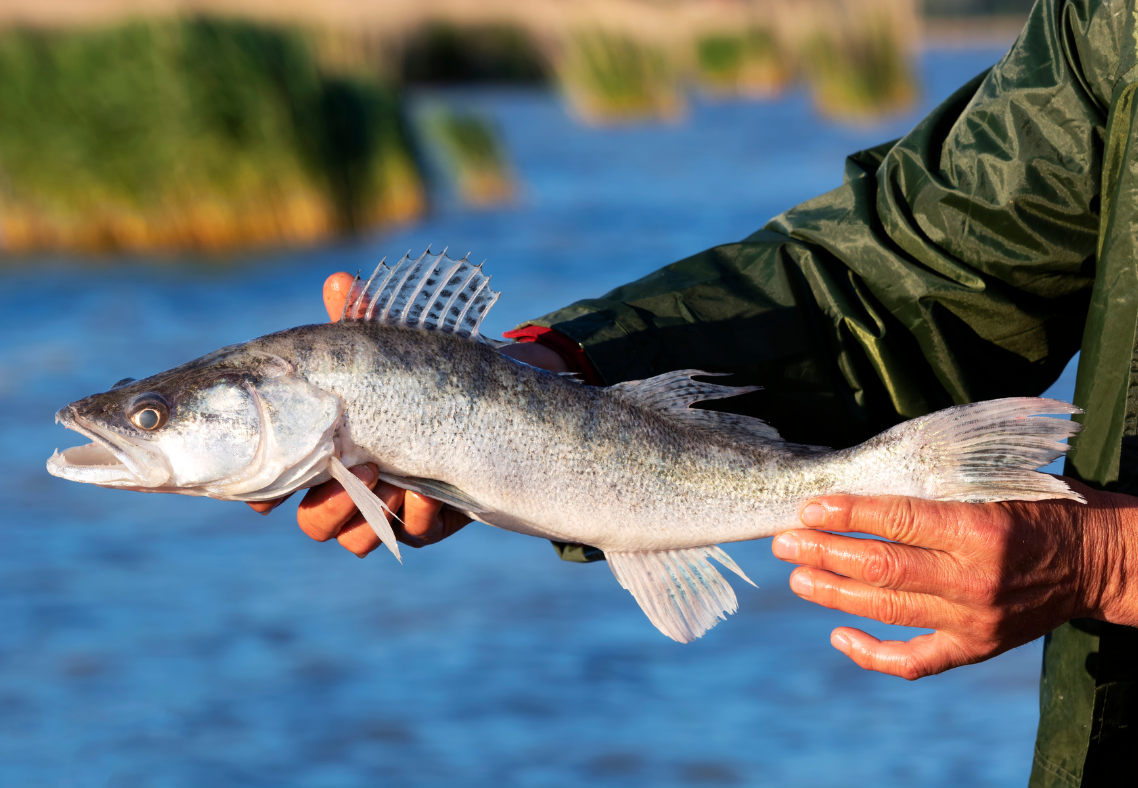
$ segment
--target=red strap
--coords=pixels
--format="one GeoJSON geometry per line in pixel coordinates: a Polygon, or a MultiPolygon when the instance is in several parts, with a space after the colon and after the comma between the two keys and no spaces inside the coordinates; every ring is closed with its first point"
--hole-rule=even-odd
{"type": "Polygon", "coordinates": [[[585,383],[596,386],[605,386],[604,382],[579,344],[562,334],[548,327],[532,325],[504,333],[503,337],[520,342],[537,342],[557,352],[572,371],[580,374],[585,383]]]}

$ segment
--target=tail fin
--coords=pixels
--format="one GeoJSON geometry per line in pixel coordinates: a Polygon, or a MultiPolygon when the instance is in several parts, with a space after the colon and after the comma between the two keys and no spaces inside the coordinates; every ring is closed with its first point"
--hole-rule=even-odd
{"type": "Polygon", "coordinates": [[[1082,425],[1071,420],[1036,415],[1041,414],[1077,414],[1083,411],[1063,401],[1038,398],[1008,398],[953,407],[901,424],[879,437],[896,447],[898,437],[905,451],[916,489],[908,492],[928,499],[977,502],[1013,500],[1033,501],[1062,498],[1086,502],[1082,496],[1074,492],[1061,480],[1036,470],[1063,455],[1069,447],[1061,441],[1081,431],[1082,425]]]}

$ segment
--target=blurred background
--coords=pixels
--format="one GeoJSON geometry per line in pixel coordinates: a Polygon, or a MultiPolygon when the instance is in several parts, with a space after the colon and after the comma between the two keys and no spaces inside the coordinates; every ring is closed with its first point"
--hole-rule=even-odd
{"type": "MultiPolygon", "coordinates": [[[[16,786],[540,786],[1025,785],[1037,718],[1038,644],[915,685],[861,671],[829,646],[829,629],[854,621],[795,599],[765,541],[730,549],[761,588],[737,587],[742,611],[696,644],[681,647],[658,635],[604,565],[563,564],[545,543],[475,524],[436,548],[409,553],[402,568],[379,552],[361,562],[335,545],[313,544],[296,529],[291,502],[264,519],[238,504],[102,490],[50,478],[42,466],[54,448],[80,443],[51,420],[66,402],[273,330],[325,319],[319,291],[325,276],[433,246],[483,258],[503,296],[483,326],[491,335],[580,298],[594,296],[706,247],[743,238],[781,211],[840,184],[844,156],[903,134],[931,107],[1003,56],[1031,7],[1025,0],[604,0],[320,0],[0,0],[0,472],[0,784],[16,786]]],[[[1050,393],[1071,397],[1073,365],[1050,393]]],[[[917,634],[868,624],[879,637],[917,634]]]]}

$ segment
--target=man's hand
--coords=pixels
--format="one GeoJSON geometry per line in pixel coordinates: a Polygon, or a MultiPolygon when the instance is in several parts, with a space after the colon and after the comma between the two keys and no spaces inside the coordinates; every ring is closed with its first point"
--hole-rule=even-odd
{"type": "Polygon", "coordinates": [[[831,644],[862,667],[912,680],[990,658],[1041,636],[1072,618],[1089,617],[1131,625],[1138,623],[1136,589],[1127,589],[1128,566],[1127,543],[1135,544],[1138,498],[1099,492],[1068,480],[1089,502],[1084,505],[1070,501],[1012,502],[978,505],[893,497],[830,496],[807,503],[799,516],[806,529],[783,533],[773,540],[772,551],[779,559],[802,565],[791,574],[790,585],[796,595],[821,605],[890,624],[936,630],[907,641],[881,641],[852,627],[840,627],[831,634],[831,644]],[[856,532],[884,538],[871,540],[838,535],[856,532]]]}
{"type": "MultiPolygon", "coordinates": [[[[381,543],[338,481],[332,480],[309,490],[300,504],[297,513],[298,524],[304,533],[319,542],[334,538],[345,548],[362,558],[378,547],[381,543]]],[[[397,512],[402,521],[390,521],[393,531],[400,542],[416,548],[435,543],[452,535],[469,523],[470,519],[430,498],[380,482],[376,484],[378,468],[368,464],[352,468],[351,472],[369,485],[393,512],[397,512]]],[[[553,349],[534,343],[504,345],[501,352],[526,363],[556,372],[569,371],[564,361],[553,349]]],[[[354,279],[349,273],[339,272],[328,277],[323,287],[323,300],[331,322],[339,320],[354,279]]],[[[276,500],[248,504],[257,512],[266,514],[285,500],[288,496],[276,500]]]]}

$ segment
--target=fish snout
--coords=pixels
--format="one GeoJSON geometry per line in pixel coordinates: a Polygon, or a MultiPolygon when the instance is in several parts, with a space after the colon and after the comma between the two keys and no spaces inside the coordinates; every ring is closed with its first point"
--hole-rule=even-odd
{"type": "Polygon", "coordinates": [[[70,480],[115,487],[154,488],[165,484],[171,476],[169,465],[161,454],[147,449],[124,437],[81,416],[74,402],[56,411],[55,418],[57,423],[92,440],[92,443],[55,452],[49,460],[47,466],[49,472],[56,476],[70,480]]]}

